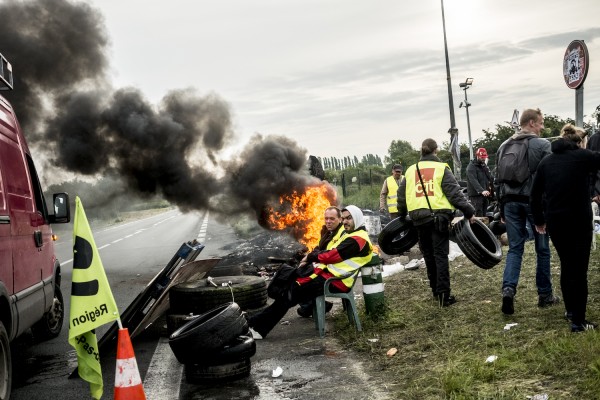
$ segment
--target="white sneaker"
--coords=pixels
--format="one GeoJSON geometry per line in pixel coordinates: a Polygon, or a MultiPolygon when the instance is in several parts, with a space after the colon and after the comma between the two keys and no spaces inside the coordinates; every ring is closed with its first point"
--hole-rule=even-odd
{"type": "Polygon", "coordinates": [[[254,340],[262,340],[263,338],[261,334],[257,332],[252,328],[249,328],[249,332],[251,333],[254,340]]]}

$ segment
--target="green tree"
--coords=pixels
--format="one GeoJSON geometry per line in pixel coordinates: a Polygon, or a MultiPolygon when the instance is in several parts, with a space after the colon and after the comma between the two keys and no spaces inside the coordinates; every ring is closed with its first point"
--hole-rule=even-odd
{"type": "Polygon", "coordinates": [[[392,166],[397,163],[401,164],[405,169],[409,166],[417,162],[419,158],[419,152],[413,148],[409,142],[402,140],[393,140],[388,150],[388,154],[385,158],[385,167],[387,171],[391,170],[392,166]]]}

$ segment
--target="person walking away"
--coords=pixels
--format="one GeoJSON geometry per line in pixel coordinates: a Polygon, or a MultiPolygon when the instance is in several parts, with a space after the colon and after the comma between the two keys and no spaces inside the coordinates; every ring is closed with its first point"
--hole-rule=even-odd
{"type": "Polygon", "coordinates": [[[567,320],[571,320],[571,332],[579,332],[597,328],[597,324],[586,320],[586,311],[588,292],[587,275],[593,234],[592,215],[588,178],[590,173],[600,168],[600,153],[584,149],[587,133],[582,129],[567,123],[561,130],[560,138],[551,143],[552,154],[544,158],[539,164],[531,191],[531,208],[537,232],[543,234],[548,232],[560,259],[561,269],[560,280],[567,320]]]}
{"type": "MultiPolygon", "coordinates": [[[[330,206],[325,210],[324,215],[325,224],[322,226],[320,240],[318,245],[314,250],[331,250],[340,237],[344,232],[341,216],[341,211],[338,207],[330,206]]],[[[314,301],[303,303],[297,308],[297,314],[305,318],[309,318],[312,316],[314,301]]],[[[333,303],[326,301],[326,312],[330,311],[333,305],[333,303]]],[[[302,262],[299,266],[299,270],[303,270],[306,264],[302,262]]]]}
{"type": "Polygon", "coordinates": [[[392,175],[388,177],[384,181],[380,194],[380,213],[385,214],[386,210],[387,210],[392,220],[398,217],[397,193],[399,185],[403,178],[402,174],[403,170],[401,164],[394,164],[392,168],[392,175]]]}
{"type": "Polygon", "coordinates": [[[476,159],[472,160],[467,167],[466,171],[467,175],[467,191],[469,198],[469,200],[475,209],[475,215],[478,217],[482,217],[486,216],[488,205],[493,196],[493,178],[487,165],[488,155],[485,148],[478,148],[476,151],[476,159]]]}
{"type": "MultiPolygon", "coordinates": [[[[331,250],[321,251],[317,250],[308,254],[302,261],[313,265],[312,275],[304,277],[299,277],[291,283],[290,288],[285,296],[277,299],[260,313],[248,318],[248,322],[254,339],[264,339],[269,333],[285,315],[290,308],[300,303],[311,301],[324,293],[324,283],[328,278],[346,275],[360,268],[372,260],[373,245],[365,228],[363,212],[357,207],[350,205],[342,209],[342,222],[344,226],[345,233],[334,242],[331,250]]],[[[348,292],[354,283],[354,278],[350,277],[345,279],[332,282],[329,290],[340,292],[348,292]]]]}
{"type": "MultiPolygon", "coordinates": [[[[496,178],[500,207],[501,219],[506,225],[508,241],[508,250],[503,274],[501,311],[508,316],[514,314],[514,300],[521,270],[525,242],[528,238],[527,221],[533,228],[534,222],[529,203],[532,183],[539,164],[543,158],[551,153],[550,143],[539,136],[544,126],[544,119],[542,113],[539,109],[525,109],[522,114],[520,120],[521,131],[512,136],[499,147],[496,158],[496,178]]],[[[533,230],[537,263],[536,268],[536,283],[538,295],[538,307],[545,307],[560,303],[560,299],[553,294],[550,266],[550,255],[549,238],[547,234],[539,233],[533,230]]]]}
{"type": "MultiPolygon", "coordinates": [[[[600,170],[594,170],[590,175],[590,188],[591,198],[596,204],[600,204],[600,170]]],[[[600,151],[600,132],[596,132],[595,134],[591,136],[587,142],[586,148],[592,151],[600,151]]]]}
{"type": "Polygon", "coordinates": [[[463,213],[465,218],[474,223],[474,209],[464,196],[458,183],[447,164],[442,162],[437,156],[438,148],[437,143],[432,139],[425,139],[422,144],[420,161],[408,168],[405,177],[398,190],[398,207],[399,215],[402,219],[408,214],[412,220],[418,232],[419,245],[425,261],[430,287],[434,297],[443,308],[456,303],[456,298],[451,293],[448,256],[449,252],[449,223],[453,218],[455,209],[460,209],[463,213]]]}

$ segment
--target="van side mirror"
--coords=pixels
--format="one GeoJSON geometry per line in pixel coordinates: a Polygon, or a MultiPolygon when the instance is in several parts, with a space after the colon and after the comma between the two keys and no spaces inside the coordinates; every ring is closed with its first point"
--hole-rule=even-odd
{"type": "Polygon", "coordinates": [[[53,195],[54,215],[50,215],[50,223],[66,223],[70,222],[70,208],[69,197],[67,193],[55,193],[53,195]]]}

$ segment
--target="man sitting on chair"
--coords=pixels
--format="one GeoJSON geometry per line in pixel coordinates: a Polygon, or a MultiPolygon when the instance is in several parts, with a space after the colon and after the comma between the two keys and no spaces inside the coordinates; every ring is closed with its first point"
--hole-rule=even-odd
{"type": "MultiPolygon", "coordinates": [[[[316,250],[308,254],[302,262],[313,263],[313,273],[306,277],[300,277],[293,281],[286,296],[277,299],[261,312],[249,318],[248,322],[254,339],[263,339],[285,315],[290,308],[300,303],[311,302],[317,297],[324,294],[324,283],[328,278],[341,276],[350,274],[371,261],[373,247],[364,225],[364,217],[361,210],[357,206],[350,205],[342,210],[342,222],[344,226],[345,233],[338,238],[330,250],[321,251],[316,250]]],[[[355,277],[350,277],[345,279],[333,281],[329,289],[333,292],[348,292],[353,285],[355,277]]]]}

